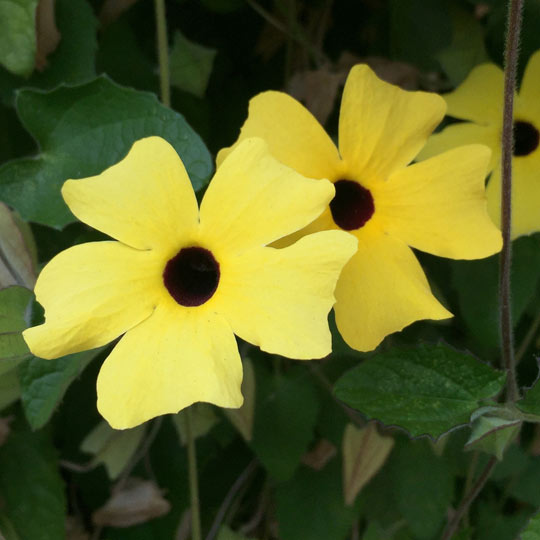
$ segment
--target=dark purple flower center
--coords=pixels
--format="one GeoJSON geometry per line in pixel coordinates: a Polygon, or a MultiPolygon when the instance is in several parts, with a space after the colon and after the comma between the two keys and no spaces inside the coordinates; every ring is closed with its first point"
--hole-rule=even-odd
{"type": "Polygon", "coordinates": [[[210,251],[201,247],[188,247],[180,250],[178,254],[167,262],[163,275],[164,284],[171,296],[181,305],[190,307],[202,305],[212,297],[218,286],[220,275],[219,264],[210,251]]]}
{"type": "Polygon", "coordinates": [[[525,156],[530,154],[538,147],[540,140],[540,134],[534,125],[528,122],[518,120],[514,122],[514,156],[525,156]]]}
{"type": "Polygon", "coordinates": [[[348,180],[339,180],[334,184],[336,192],[334,199],[330,202],[330,208],[334,221],[341,229],[349,231],[358,229],[364,226],[367,221],[371,218],[375,210],[373,198],[370,191],[356,182],[348,180]]]}

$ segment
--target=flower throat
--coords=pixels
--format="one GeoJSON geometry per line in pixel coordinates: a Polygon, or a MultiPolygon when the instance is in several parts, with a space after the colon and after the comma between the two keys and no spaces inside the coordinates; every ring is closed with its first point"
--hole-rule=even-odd
{"type": "Polygon", "coordinates": [[[356,182],[342,179],[334,183],[336,193],[334,198],[330,203],[330,208],[334,222],[342,229],[347,231],[359,229],[365,225],[373,215],[375,209],[373,198],[370,191],[356,182]]]}

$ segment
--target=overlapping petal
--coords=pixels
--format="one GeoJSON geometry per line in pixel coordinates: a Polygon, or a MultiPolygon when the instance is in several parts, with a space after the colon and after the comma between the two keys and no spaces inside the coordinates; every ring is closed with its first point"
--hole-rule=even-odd
{"type": "Polygon", "coordinates": [[[224,263],[223,278],[220,284],[220,293],[214,306],[225,314],[235,333],[245,340],[260,346],[265,351],[298,359],[320,358],[331,353],[331,337],[326,318],[335,301],[334,289],[341,270],[356,250],[357,241],[353,236],[340,230],[322,232],[304,237],[291,246],[283,249],[265,248],[254,249],[224,263]]]}
{"type": "MultiPolygon", "coordinates": [[[[513,162],[512,209],[512,226],[511,235],[513,239],[523,235],[528,235],[540,230],[540,213],[539,209],[540,193],[540,157],[536,155],[535,159],[515,158],[513,162]]],[[[487,187],[488,209],[492,220],[499,226],[501,222],[501,169],[496,169],[491,176],[487,187]]]]}
{"type": "Polygon", "coordinates": [[[217,163],[219,167],[226,156],[244,140],[251,137],[261,137],[268,143],[272,155],[285,164],[307,177],[336,179],[341,169],[340,158],[336,147],[323,128],[315,118],[306,108],[293,98],[282,92],[269,91],[260,94],[250,100],[248,117],[241,130],[239,138],[233,146],[221,150],[217,157],[217,163]],[[287,129],[279,129],[279,126],[287,126],[287,129]]]}
{"type": "Polygon", "coordinates": [[[80,220],[130,246],[141,249],[158,248],[169,249],[182,243],[193,233],[198,221],[198,206],[193,189],[183,164],[173,147],[162,138],[150,137],[136,142],[124,159],[97,176],[79,180],[67,180],[62,190],[63,197],[71,210],[80,220]]]}
{"type": "Polygon", "coordinates": [[[260,139],[254,138],[243,141],[218,169],[203,199],[200,210],[201,236],[220,249],[234,252],[265,245],[296,231],[310,223],[322,213],[334,196],[334,186],[326,180],[314,180],[306,178],[277,161],[269,152],[266,144],[260,139]]]}
{"type": "Polygon", "coordinates": [[[501,134],[501,129],[499,125],[493,125],[483,126],[468,122],[460,122],[446,127],[442,131],[431,136],[425,146],[417,157],[418,160],[422,160],[436,156],[446,151],[463,145],[476,144],[483,144],[492,149],[491,155],[488,167],[488,171],[493,170],[499,162],[500,158],[500,154],[499,150],[501,134]]]}
{"type": "Polygon", "coordinates": [[[497,66],[493,64],[482,64],[474,68],[462,84],[454,91],[444,95],[448,108],[447,114],[454,117],[475,122],[481,125],[499,124],[502,113],[503,97],[503,71],[497,66]]]}
{"type": "Polygon", "coordinates": [[[425,275],[411,249],[403,242],[372,227],[358,235],[359,242],[357,254],[346,265],[337,286],[335,294],[337,301],[335,306],[336,322],[339,330],[345,341],[353,348],[362,351],[372,350],[388,335],[418,320],[425,319],[444,319],[453,316],[437,300],[431,292],[425,275]]]}
{"type": "Polygon", "coordinates": [[[339,129],[339,148],[350,177],[365,184],[373,177],[382,180],[394,171],[401,169],[411,162],[423,146],[434,129],[444,116],[446,108],[443,98],[433,93],[419,92],[406,92],[377,78],[367,65],[358,65],[351,70],[344,89],[341,107],[339,129]]]}
{"type": "Polygon", "coordinates": [[[98,408],[113,428],[120,429],[132,427],[158,415],[177,412],[195,402],[202,401],[213,403],[219,406],[236,408],[241,406],[243,399],[241,394],[242,366],[233,332],[224,318],[208,309],[182,309],[172,302],[160,304],[149,318],[131,330],[123,337],[103,364],[97,380],[98,408]]]}
{"type": "Polygon", "coordinates": [[[113,340],[148,317],[153,311],[159,299],[162,262],[150,251],[140,251],[112,241],[89,243],[75,246],[60,253],[48,263],[39,276],[35,289],[37,299],[45,308],[46,320],[44,324],[24,330],[23,336],[33,354],[40,357],[49,359],[101,346],[113,340]]]}
{"type": "MultiPolygon", "coordinates": [[[[519,107],[525,112],[540,120],[540,105],[538,97],[539,97],[540,81],[540,50],[534,53],[529,59],[526,68],[521,84],[519,92],[519,107]]],[[[521,111],[516,111],[516,116],[521,111]]]]}
{"type": "Polygon", "coordinates": [[[377,201],[378,217],[387,233],[411,246],[439,256],[457,259],[475,259],[489,256],[499,251],[502,246],[501,234],[488,216],[484,180],[491,151],[484,145],[469,145],[454,149],[422,162],[415,164],[392,175],[387,182],[379,186],[375,195],[377,201]]]}

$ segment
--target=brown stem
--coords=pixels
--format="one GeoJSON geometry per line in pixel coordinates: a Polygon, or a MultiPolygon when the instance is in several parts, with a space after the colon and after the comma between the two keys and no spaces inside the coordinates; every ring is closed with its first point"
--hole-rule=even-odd
{"type": "Polygon", "coordinates": [[[497,457],[491,457],[486,466],[474,485],[463,500],[461,502],[453,517],[445,529],[441,538],[441,540],[450,540],[457,530],[464,515],[468,510],[471,504],[476,498],[489,478],[493,469],[497,462],[497,457]]]}
{"type": "Polygon", "coordinates": [[[510,0],[509,5],[505,56],[504,95],[502,145],[502,187],[501,224],[503,240],[503,246],[500,257],[499,291],[500,301],[500,322],[502,346],[502,364],[507,373],[507,400],[514,403],[519,397],[519,393],[516,376],[511,309],[511,262],[512,252],[511,235],[512,163],[514,138],[513,133],[513,106],[516,83],[516,76],[522,15],[523,0],[510,0]]]}

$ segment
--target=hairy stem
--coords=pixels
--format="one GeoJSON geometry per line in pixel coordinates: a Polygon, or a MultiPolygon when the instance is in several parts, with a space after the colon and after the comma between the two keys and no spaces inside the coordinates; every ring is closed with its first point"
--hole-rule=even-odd
{"type": "Polygon", "coordinates": [[[157,47],[159,66],[160,89],[161,101],[165,106],[170,107],[170,87],[169,64],[166,17],[164,0],[155,0],[156,29],[157,35],[157,47]]]}
{"type": "Polygon", "coordinates": [[[499,291],[500,303],[500,321],[502,348],[502,364],[507,373],[507,400],[514,403],[519,396],[516,374],[511,307],[511,259],[512,255],[511,232],[511,204],[512,182],[513,132],[513,106],[516,83],[516,76],[522,15],[523,0],[509,0],[508,23],[505,54],[504,97],[502,145],[502,187],[501,224],[503,239],[503,246],[500,257],[499,291]]]}

